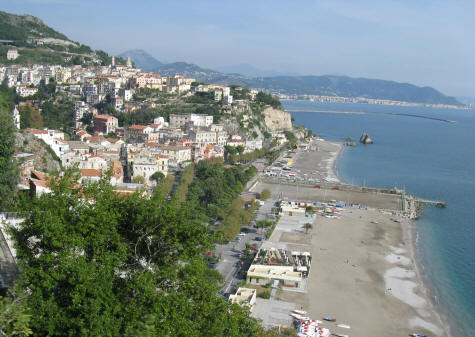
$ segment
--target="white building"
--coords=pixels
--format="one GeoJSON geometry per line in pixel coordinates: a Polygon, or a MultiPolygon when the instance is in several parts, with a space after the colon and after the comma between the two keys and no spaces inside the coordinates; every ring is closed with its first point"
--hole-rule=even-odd
{"type": "Polygon", "coordinates": [[[22,97],[26,97],[31,96],[37,93],[38,89],[36,88],[31,88],[24,85],[20,85],[16,87],[16,92],[18,95],[22,97]]]}
{"type": "Polygon", "coordinates": [[[19,112],[17,108],[17,106],[15,106],[13,112],[12,111],[13,116],[13,120],[16,128],[19,130],[20,128],[20,116],[19,112]]]}
{"type": "Polygon", "coordinates": [[[16,49],[9,49],[7,52],[7,60],[14,60],[19,57],[18,50],[16,49]]]}

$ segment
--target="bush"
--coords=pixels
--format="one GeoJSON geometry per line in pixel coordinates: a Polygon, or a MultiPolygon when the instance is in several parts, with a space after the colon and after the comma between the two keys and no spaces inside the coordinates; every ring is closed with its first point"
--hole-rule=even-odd
{"type": "Polygon", "coordinates": [[[271,193],[269,189],[263,189],[261,193],[260,194],[260,199],[264,201],[268,199],[271,195],[271,193]]]}
{"type": "Polygon", "coordinates": [[[258,297],[265,299],[269,299],[271,294],[271,291],[269,290],[266,290],[262,291],[262,292],[258,294],[258,297]]]}

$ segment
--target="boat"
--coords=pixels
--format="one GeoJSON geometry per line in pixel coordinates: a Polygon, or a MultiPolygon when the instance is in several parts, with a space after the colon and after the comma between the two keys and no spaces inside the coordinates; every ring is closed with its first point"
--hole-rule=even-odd
{"type": "Polygon", "coordinates": [[[290,315],[294,318],[298,320],[303,320],[304,316],[301,315],[296,313],[291,313],[290,315]]]}
{"type": "Polygon", "coordinates": [[[347,335],[345,335],[334,333],[331,335],[338,337],[350,337],[347,335]]]}
{"type": "Polygon", "coordinates": [[[414,337],[426,337],[426,335],[419,334],[417,333],[412,333],[414,334],[410,334],[409,336],[414,337]]]}
{"type": "Polygon", "coordinates": [[[328,317],[324,317],[323,320],[332,322],[336,322],[336,319],[328,317]]]}
{"type": "Polygon", "coordinates": [[[295,309],[296,310],[291,310],[295,313],[301,315],[307,315],[307,312],[303,310],[299,310],[295,309]]]}
{"type": "Polygon", "coordinates": [[[337,324],[337,326],[341,328],[350,329],[350,326],[345,324],[337,324]]]}

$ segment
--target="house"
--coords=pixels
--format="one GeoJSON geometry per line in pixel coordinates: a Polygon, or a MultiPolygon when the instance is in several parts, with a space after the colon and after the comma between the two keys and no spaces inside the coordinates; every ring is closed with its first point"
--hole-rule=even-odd
{"type": "Polygon", "coordinates": [[[285,249],[279,249],[272,247],[268,249],[261,248],[256,255],[247,273],[247,280],[250,284],[257,285],[265,285],[271,283],[276,283],[283,286],[283,288],[304,289],[307,278],[309,274],[312,259],[310,252],[289,251],[285,249]]]}
{"type": "Polygon", "coordinates": [[[189,147],[166,145],[161,145],[160,148],[162,151],[164,155],[168,156],[169,160],[174,162],[175,163],[179,164],[186,161],[190,161],[191,159],[191,148],[189,147]]]}
{"type": "Polygon", "coordinates": [[[17,86],[16,87],[16,92],[19,96],[24,97],[26,97],[31,96],[36,94],[38,90],[38,88],[32,88],[28,87],[25,85],[19,85],[17,86]]]}
{"type": "Polygon", "coordinates": [[[132,125],[126,129],[126,137],[128,141],[133,142],[157,141],[159,137],[158,133],[154,133],[154,129],[150,126],[138,125],[132,125]]]}
{"type": "Polygon", "coordinates": [[[76,136],[78,136],[82,143],[86,137],[91,137],[91,135],[85,130],[80,130],[76,132],[76,136]]]}
{"type": "Polygon", "coordinates": [[[94,117],[94,132],[103,133],[103,134],[107,134],[115,132],[115,131],[118,126],[118,120],[116,117],[108,115],[98,115],[94,117]]]}
{"type": "Polygon", "coordinates": [[[111,163],[112,176],[110,181],[111,185],[116,186],[123,183],[124,174],[122,164],[117,160],[113,160],[111,163]]]}
{"type": "Polygon", "coordinates": [[[144,183],[148,184],[152,183],[151,178],[152,175],[159,170],[158,159],[147,151],[140,151],[136,153],[130,153],[130,156],[128,156],[127,167],[127,174],[130,181],[134,182],[140,177],[144,179],[144,183]]]}
{"type": "Polygon", "coordinates": [[[33,197],[38,197],[42,195],[44,193],[51,193],[52,191],[50,187],[49,186],[50,181],[50,177],[46,174],[42,172],[33,170],[29,173],[31,174],[31,178],[29,180],[30,195],[33,197]]]}
{"type": "Polygon", "coordinates": [[[201,127],[210,127],[213,123],[213,116],[209,115],[193,114],[170,114],[170,126],[173,127],[180,128],[185,126],[189,123],[194,126],[201,127]]]}
{"type": "Polygon", "coordinates": [[[19,57],[19,54],[17,49],[9,49],[7,52],[7,60],[14,60],[19,57]]]}
{"type": "Polygon", "coordinates": [[[97,169],[80,169],[80,174],[81,176],[79,180],[81,184],[88,183],[97,182],[100,180],[101,176],[101,171],[97,169]]]}
{"type": "Polygon", "coordinates": [[[203,144],[215,144],[216,142],[216,133],[212,131],[198,130],[196,131],[192,131],[189,133],[190,137],[194,143],[203,144]]]}
{"type": "Polygon", "coordinates": [[[235,294],[229,296],[228,300],[232,303],[238,304],[242,306],[248,306],[251,312],[253,308],[256,303],[256,299],[257,291],[256,289],[249,288],[239,287],[235,294]]]}

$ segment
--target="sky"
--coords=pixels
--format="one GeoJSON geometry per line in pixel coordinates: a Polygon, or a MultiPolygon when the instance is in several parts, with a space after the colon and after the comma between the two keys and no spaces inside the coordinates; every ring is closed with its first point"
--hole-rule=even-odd
{"type": "Polygon", "coordinates": [[[127,0],[0,0],[0,10],[17,14],[30,14],[41,18],[46,24],[63,33],[73,40],[115,55],[130,49],[143,49],[159,60],[171,62],[182,61],[194,63],[202,67],[215,68],[239,64],[249,64],[260,69],[307,75],[333,74],[391,80],[433,87],[450,96],[475,96],[475,0],[391,0],[261,0],[219,1],[203,0],[197,1],[127,0]]]}

